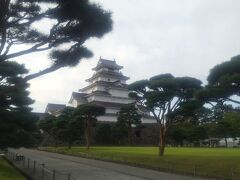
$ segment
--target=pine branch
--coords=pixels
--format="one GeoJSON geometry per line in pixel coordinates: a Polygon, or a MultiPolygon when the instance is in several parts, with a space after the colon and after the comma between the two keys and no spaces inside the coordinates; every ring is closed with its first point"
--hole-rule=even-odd
{"type": "Polygon", "coordinates": [[[48,43],[49,42],[43,42],[41,43],[40,43],[28,49],[24,50],[14,53],[7,55],[3,56],[5,57],[0,58],[0,62],[5,61],[5,60],[21,56],[36,52],[44,51],[52,48],[50,47],[52,46],[50,46],[43,48],[37,48],[40,47],[48,43]]]}
{"type": "Polygon", "coordinates": [[[171,107],[171,111],[173,111],[177,108],[179,104],[182,100],[182,98],[179,98],[174,104],[172,108],[171,107]]]}
{"type": "Polygon", "coordinates": [[[226,98],[226,100],[230,101],[237,104],[240,104],[240,102],[232,99],[230,98],[226,98]]]}
{"type": "Polygon", "coordinates": [[[1,37],[0,54],[1,54],[5,46],[7,39],[7,33],[6,20],[6,16],[8,12],[10,0],[5,0],[7,1],[2,1],[0,5],[2,6],[1,12],[0,15],[0,29],[1,37]]]}
{"type": "Polygon", "coordinates": [[[14,43],[12,42],[10,42],[7,46],[4,53],[3,54],[5,57],[7,55],[11,47],[14,43]]]}
{"type": "Polygon", "coordinates": [[[55,71],[61,68],[60,66],[54,66],[50,67],[36,73],[29,75],[27,75],[24,79],[27,81],[34,79],[41,76],[55,71]]]}

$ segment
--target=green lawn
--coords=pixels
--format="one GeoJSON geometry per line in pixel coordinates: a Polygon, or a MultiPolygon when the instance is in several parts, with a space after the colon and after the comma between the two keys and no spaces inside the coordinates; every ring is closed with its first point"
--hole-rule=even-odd
{"type": "Polygon", "coordinates": [[[12,167],[0,156],[0,180],[26,180],[26,178],[24,178],[17,170],[12,167]]]}
{"type": "Polygon", "coordinates": [[[61,147],[57,148],[49,147],[44,150],[55,152],[74,155],[78,156],[94,158],[107,160],[130,164],[140,166],[146,167],[154,169],[158,169],[164,171],[170,171],[183,174],[194,174],[194,170],[198,176],[221,177],[226,177],[230,178],[234,175],[234,180],[240,178],[240,149],[213,148],[166,148],[165,155],[164,157],[158,157],[158,147],[93,147],[88,151],[83,147],[74,147],[69,150],[65,147],[61,147]]]}

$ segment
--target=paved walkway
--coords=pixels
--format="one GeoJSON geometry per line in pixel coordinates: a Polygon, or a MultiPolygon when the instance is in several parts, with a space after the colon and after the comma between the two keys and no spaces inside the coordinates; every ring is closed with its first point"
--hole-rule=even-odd
{"type": "Polygon", "coordinates": [[[71,173],[75,177],[80,180],[203,180],[203,178],[186,177],[186,176],[165,173],[157,171],[125,165],[115,163],[107,162],[96,160],[77,157],[71,156],[52,153],[34,150],[24,149],[17,150],[13,150],[17,153],[21,153],[27,158],[35,160],[39,163],[45,163],[48,167],[53,168],[63,173],[71,173]]]}

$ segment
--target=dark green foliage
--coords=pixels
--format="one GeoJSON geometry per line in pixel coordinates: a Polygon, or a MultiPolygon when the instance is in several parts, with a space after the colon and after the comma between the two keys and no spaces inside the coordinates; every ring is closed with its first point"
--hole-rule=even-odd
{"type": "MultiPolygon", "coordinates": [[[[235,111],[234,109],[235,105],[239,105],[240,103],[239,99],[240,85],[240,55],[234,57],[229,61],[224,62],[213,67],[210,71],[210,73],[207,79],[209,84],[202,90],[195,94],[197,98],[204,103],[208,103],[212,106],[208,109],[211,111],[208,115],[208,121],[204,122],[208,128],[209,137],[216,137],[220,138],[235,137],[234,131],[231,127],[230,122],[226,120],[226,116],[228,116],[235,111]]],[[[227,140],[226,145],[227,147],[227,140]]]]}
{"type": "Polygon", "coordinates": [[[66,107],[61,113],[61,115],[56,117],[51,115],[48,116],[41,120],[39,124],[39,128],[49,135],[54,139],[56,146],[58,142],[67,143],[70,149],[74,141],[82,140],[83,130],[84,128],[82,119],[76,118],[74,113],[75,109],[71,107],[66,107]]]}
{"type": "Polygon", "coordinates": [[[100,38],[107,32],[111,31],[112,27],[111,13],[109,11],[105,11],[100,5],[92,3],[87,0],[38,0],[34,1],[30,0],[17,0],[13,1],[5,0],[0,1],[0,62],[31,53],[44,51],[48,50],[50,54],[50,58],[52,59],[52,65],[41,71],[32,75],[26,76],[26,80],[29,80],[50,72],[54,71],[62,67],[69,66],[74,66],[83,58],[88,58],[92,56],[92,52],[83,45],[88,39],[93,37],[100,38]],[[23,44],[28,44],[25,49],[16,52],[12,52],[13,47],[16,47],[23,44]],[[43,28],[38,25],[40,21],[49,25],[43,28]]]}
{"type": "Polygon", "coordinates": [[[113,131],[112,129],[113,134],[112,134],[114,138],[114,144],[120,145],[127,144],[129,145],[129,140],[127,140],[128,138],[128,129],[125,129],[127,128],[122,125],[124,124],[115,124],[115,126],[113,126],[113,131]]]}
{"type": "Polygon", "coordinates": [[[239,99],[240,91],[240,55],[234,57],[229,61],[224,62],[212,68],[208,77],[208,85],[202,93],[201,91],[198,95],[199,98],[206,102],[222,103],[227,102],[234,103],[239,105],[240,103],[239,99]],[[232,97],[235,96],[234,98],[232,97]]]}
{"type": "MultiPolygon", "coordinates": [[[[99,38],[112,29],[111,13],[102,9],[98,4],[91,3],[87,0],[71,0],[67,1],[61,0],[38,0],[34,1],[30,0],[1,0],[0,3],[0,87],[0,101],[1,127],[8,126],[11,131],[7,134],[1,135],[1,139],[6,140],[5,136],[8,135],[17,138],[12,132],[23,132],[27,134],[25,129],[28,118],[24,117],[19,123],[20,116],[15,116],[15,114],[23,114],[31,116],[29,107],[27,106],[34,102],[28,96],[29,93],[25,90],[29,87],[26,81],[56,70],[62,67],[69,66],[74,66],[83,58],[88,58],[92,56],[92,52],[83,45],[88,39],[94,37],[99,38]],[[51,66],[39,72],[29,75],[27,70],[21,65],[8,61],[14,58],[36,52],[47,51],[49,51],[52,62],[51,66]],[[38,22],[45,22],[48,26],[44,27],[38,26],[38,22]],[[13,48],[21,50],[14,52],[13,48]],[[21,48],[17,47],[21,44],[21,48]]],[[[27,138],[22,133],[17,136],[26,140],[27,138]]],[[[51,133],[57,133],[53,128],[51,133]]],[[[10,139],[9,142],[14,143],[10,139]]]]}
{"type": "Polygon", "coordinates": [[[138,112],[136,106],[135,108],[134,104],[128,104],[126,105],[125,105],[121,107],[119,112],[118,113],[118,119],[117,117],[118,121],[116,121],[120,124],[122,124],[127,127],[130,125],[134,125],[137,126],[141,124],[141,116],[138,112]]]}
{"type": "Polygon", "coordinates": [[[240,113],[232,111],[233,112],[228,112],[224,113],[223,117],[217,121],[212,123],[207,126],[208,128],[209,136],[214,137],[223,138],[225,139],[226,147],[228,146],[227,142],[227,138],[232,137],[232,138],[239,137],[240,135],[240,113]]]}
{"type": "Polygon", "coordinates": [[[161,74],[150,78],[149,82],[145,80],[135,82],[129,86],[129,90],[131,91],[130,96],[136,99],[138,103],[146,107],[154,116],[159,125],[160,131],[159,154],[162,156],[164,152],[166,132],[172,125],[180,121],[182,121],[188,117],[196,114],[196,109],[200,109],[202,103],[198,103],[194,98],[194,94],[202,88],[201,86],[202,82],[200,80],[190,77],[175,77],[170,74],[161,74]]]}
{"type": "Polygon", "coordinates": [[[133,91],[137,91],[138,93],[142,93],[146,92],[146,87],[147,87],[149,82],[147,81],[149,80],[139,80],[141,81],[137,81],[129,85],[128,88],[133,91]]]}
{"type": "Polygon", "coordinates": [[[0,150],[1,148],[12,147],[31,147],[38,144],[37,140],[39,135],[39,133],[36,127],[36,125],[38,118],[29,112],[20,113],[18,112],[8,112],[10,113],[3,112],[5,113],[0,113],[1,118],[0,119],[0,150]]]}
{"type": "Polygon", "coordinates": [[[195,146],[199,146],[200,144],[200,140],[204,140],[204,139],[208,138],[208,135],[206,127],[202,126],[191,126],[193,127],[189,127],[189,129],[187,131],[187,136],[186,140],[189,142],[193,143],[195,146]]]}
{"type": "Polygon", "coordinates": [[[77,107],[78,108],[67,107],[62,111],[60,115],[56,117],[51,115],[47,116],[45,119],[41,120],[39,124],[39,128],[43,130],[43,132],[49,134],[54,140],[57,146],[58,142],[67,143],[70,149],[75,140],[76,141],[82,141],[84,132],[85,132],[85,136],[88,149],[90,146],[90,141],[92,133],[92,127],[95,126],[97,120],[97,116],[104,115],[105,113],[105,108],[100,106],[89,104],[85,104],[77,107]]]}
{"type": "Polygon", "coordinates": [[[201,118],[205,118],[200,116],[204,116],[203,112],[207,110],[204,108],[202,103],[196,100],[189,100],[191,101],[182,102],[178,105],[180,105],[178,109],[177,109],[173,112],[169,113],[167,116],[170,118],[176,118],[180,119],[185,120],[188,118],[192,120],[194,122],[198,122],[201,118]]]}
{"type": "Polygon", "coordinates": [[[141,123],[141,116],[138,112],[136,107],[132,104],[129,104],[122,106],[119,112],[118,111],[118,116],[116,126],[118,126],[121,130],[122,128],[122,132],[127,131],[128,137],[128,141],[129,145],[132,145],[133,132],[132,131],[132,126],[139,126],[141,123]]]}
{"type": "Polygon", "coordinates": [[[216,87],[208,85],[204,87],[205,88],[197,92],[196,95],[197,99],[198,99],[203,102],[208,103],[212,105],[214,104],[212,103],[222,103],[226,101],[229,96],[231,96],[231,92],[226,89],[227,88],[220,87],[216,87]]]}
{"type": "Polygon", "coordinates": [[[29,93],[26,89],[29,87],[29,84],[20,76],[26,73],[28,71],[24,68],[25,67],[14,62],[10,62],[6,61],[7,62],[1,62],[0,65],[0,107],[2,110],[6,110],[17,111],[21,109],[26,109],[29,105],[33,103],[33,100],[32,100],[28,97],[29,93]]]}
{"type": "Polygon", "coordinates": [[[43,120],[39,121],[39,125],[38,123],[39,128],[45,132],[49,132],[47,133],[51,134],[52,128],[55,126],[56,122],[57,117],[56,119],[56,117],[52,115],[50,115],[46,116],[43,120]]]}
{"type": "Polygon", "coordinates": [[[228,77],[230,78],[231,75],[234,75],[232,78],[236,77],[235,75],[240,74],[240,55],[237,56],[233,57],[232,57],[230,61],[227,61],[217,65],[213,68],[211,70],[209,75],[207,79],[210,84],[214,84],[218,82],[222,83],[223,84],[232,84],[233,86],[232,82],[227,81],[230,80],[225,78],[228,77]]]}
{"type": "Polygon", "coordinates": [[[90,148],[92,132],[92,127],[96,124],[97,118],[97,116],[100,116],[105,114],[105,109],[104,107],[92,104],[82,104],[84,105],[79,105],[74,112],[74,115],[78,120],[83,122],[84,126],[85,135],[86,141],[86,146],[88,150],[90,148]]]}
{"type": "Polygon", "coordinates": [[[58,130],[56,126],[57,117],[56,117],[52,115],[49,115],[47,116],[43,119],[39,121],[38,128],[44,132],[42,133],[46,133],[51,137],[52,137],[55,143],[55,145],[57,145],[58,137],[58,130]]]}
{"type": "Polygon", "coordinates": [[[29,85],[22,77],[27,71],[24,66],[20,65],[15,62],[10,62],[6,61],[4,62],[0,62],[0,144],[1,148],[7,147],[32,146],[36,143],[35,135],[38,133],[36,127],[37,117],[34,116],[30,111],[29,105],[34,102],[28,97],[29,93],[26,89],[27,89],[29,85]]]}
{"type": "Polygon", "coordinates": [[[109,123],[104,124],[102,123],[98,123],[96,127],[95,141],[97,144],[104,145],[110,145],[117,144],[116,141],[117,141],[114,135],[117,132],[115,131],[114,130],[114,125],[112,124],[107,124],[109,123]]]}
{"type": "Polygon", "coordinates": [[[94,119],[98,116],[106,114],[105,113],[105,108],[101,106],[93,104],[82,104],[84,105],[80,105],[76,108],[75,112],[75,115],[81,117],[86,117],[86,116],[91,118],[94,119]]]}
{"type": "Polygon", "coordinates": [[[167,133],[167,140],[168,144],[170,144],[174,146],[183,146],[183,141],[186,140],[186,131],[184,127],[178,126],[172,126],[167,133]]]}
{"type": "Polygon", "coordinates": [[[229,124],[230,134],[231,132],[231,137],[239,137],[240,135],[240,112],[229,112],[224,114],[223,122],[225,122],[229,124]]]}
{"type": "Polygon", "coordinates": [[[205,126],[201,125],[195,125],[191,123],[180,123],[182,124],[177,124],[172,126],[169,130],[168,135],[167,133],[168,138],[168,142],[176,146],[181,146],[185,145],[198,146],[200,145],[200,140],[204,140],[204,139],[208,138],[208,134],[207,129],[205,126]]]}
{"type": "Polygon", "coordinates": [[[59,139],[62,141],[66,141],[68,144],[68,146],[70,149],[74,141],[81,140],[82,138],[84,128],[83,123],[82,121],[74,116],[74,111],[75,109],[71,107],[67,107],[60,113],[62,114],[58,117],[57,118],[56,124],[58,140],[59,139]]]}

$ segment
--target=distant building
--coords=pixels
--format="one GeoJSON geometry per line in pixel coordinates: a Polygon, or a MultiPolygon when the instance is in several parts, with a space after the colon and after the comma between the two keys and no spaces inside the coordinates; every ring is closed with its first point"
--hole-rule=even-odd
{"type": "Polygon", "coordinates": [[[227,147],[240,147],[240,137],[235,137],[237,138],[224,138],[220,139],[219,144],[220,147],[226,147],[227,144],[227,147]]]}
{"type": "Polygon", "coordinates": [[[64,104],[58,104],[48,103],[46,109],[45,108],[45,113],[48,114],[56,116],[58,116],[62,113],[60,112],[67,106],[64,104]]]}
{"type": "MultiPolygon", "coordinates": [[[[86,80],[89,84],[85,87],[79,90],[79,92],[73,92],[69,101],[70,106],[76,107],[81,104],[90,103],[103,106],[106,108],[106,114],[97,118],[100,121],[117,122],[117,113],[123,105],[134,103],[135,104],[135,100],[128,97],[129,92],[127,88],[127,84],[126,81],[130,78],[123,75],[120,70],[124,67],[119,65],[118,65],[115,60],[113,61],[100,58],[97,65],[92,70],[96,71],[90,78],[86,80]]],[[[136,105],[140,112],[143,116],[142,121],[144,123],[154,123],[156,122],[149,112],[144,107],[136,105]]],[[[50,110],[55,108],[58,109],[64,107],[62,106],[56,107],[48,104],[46,111],[51,112],[51,114],[55,114],[50,110]]]]}

